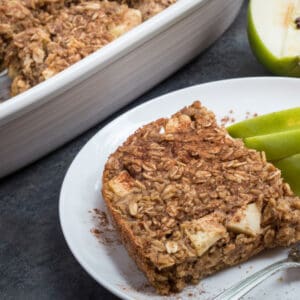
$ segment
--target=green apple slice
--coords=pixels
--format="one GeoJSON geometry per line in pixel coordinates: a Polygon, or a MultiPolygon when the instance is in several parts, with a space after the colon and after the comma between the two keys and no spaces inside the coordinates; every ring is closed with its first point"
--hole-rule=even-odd
{"type": "Polygon", "coordinates": [[[280,169],[283,177],[289,184],[293,191],[296,195],[300,196],[300,154],[296,154],[296,155],[288,157],[284,159],[274,163],[275,166],[280,169]]]}
{"type": "Polygon", "coordinates": [[[227,127],[227,129],[230,135],[235,138],[245,138],[254,136],[263,135],[279,132],[297,129],[300,129],[300,107],[298,107],[289,109],[271,113],[259,116],[246,120],[239,122],[227,127]]]}
{"type": "Polygon", "coordinates": [[[279,75],[300,77],[300,28],[296,21],[300,16],[300,0],[251,0],[249,5],[248,16],[248,35],[250,44],[253,51],[256,56],[261,63],[272,72],[279,75]]]}
{"type": "Polygon", "coordinates": [[[295,154],[300,153],[300,129],[295,129],[297,130],[292,130],[264,135],[249,137],[244,139],[244,143],[248,148],[255,149],[259,151],[264,151],[266,155],[267,161],[276,161],[295,154]]]}

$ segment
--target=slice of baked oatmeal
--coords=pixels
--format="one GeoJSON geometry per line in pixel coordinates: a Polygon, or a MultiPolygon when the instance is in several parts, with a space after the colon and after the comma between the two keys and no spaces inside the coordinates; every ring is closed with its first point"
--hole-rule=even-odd
{"type": "Polygon", "coordinates": [[[183,109],[168,119],[160,119],[139,129],[120,147],[109,158],[104,169],[102,194],[105,201],[129,253],[154,287],[161,295],[180,291],[187,283],[196,283],[202,278],[224,268],[241,263],[266,248],[281,246],[288,246],[300,239],[300,200],[283,181],[279,170],[266,161],[264,154],[246,148],[241,140],[233,140],[225,130],[217,125],[214,114],[201,105],[199,101],[183,109]]]}

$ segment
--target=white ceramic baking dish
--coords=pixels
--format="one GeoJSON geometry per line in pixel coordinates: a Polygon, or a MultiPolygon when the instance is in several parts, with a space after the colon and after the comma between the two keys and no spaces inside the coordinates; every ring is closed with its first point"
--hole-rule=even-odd
{"type": "Polygon", "coordinates": [[[177,3],[124,35],[118,39],[48,80],[19,95],[0,104],[0,178],[46,154],[81,133],[131,101],[168,76],[206,48],[220,36],[233,21],[241,6],[243,0],[179,0],[177,3]]]}

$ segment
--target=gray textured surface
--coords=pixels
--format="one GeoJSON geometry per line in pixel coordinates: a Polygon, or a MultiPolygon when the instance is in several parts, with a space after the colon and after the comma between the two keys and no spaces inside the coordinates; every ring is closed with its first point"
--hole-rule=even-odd
{"type": "Polygon", "coordinates": [[[58,216],[58,203],[60,187],[68,167],[75,156],[84,144],[100,129],[107,123],[123,112],[135,106],[152,98],[177,89],[204,82],[237,77],[271,75],[256,62],[249,48],[246,33],[246,6],[245,4],[239,16],[233,25],[220,40],[209,49],[175,74],[124,109],[73,141],[51,154],[28,167],[0,181],[0,299],[73,299],[118,299],[92,280],[75,260],[67,247],[60,228],[58,216]]]}

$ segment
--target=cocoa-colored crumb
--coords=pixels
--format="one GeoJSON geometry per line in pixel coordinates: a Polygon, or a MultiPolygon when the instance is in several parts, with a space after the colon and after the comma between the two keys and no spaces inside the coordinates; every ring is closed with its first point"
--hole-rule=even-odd
{"type": "Polygon", "coordinates": [[[100,226],[105,227],[107,227],[109,225],[109,221],[107,215],[104,211],[100,211],[99,209],[95,208],[93,210],[95,214],[99,221],[100,226]]]}
{"type": "Polygon", "coordinates": [[[93,208],[95,209],[89,211],[89,213],[92,213],[92,217],[96,226],[89,230],[93,235],[97,238],[98,242],[106,246],[116,246],[121,244],[121,242],[117,233],[115,229],[109,220],[107,216],[106,212],[103,211],[97,208],[93,208]]]}
{"type": "Polygon", "coordinates": [[[228,116],[224,116],[221,120],[221,126],[224,127],[229,123],[230,119],[230,117],[228,116]]]}

